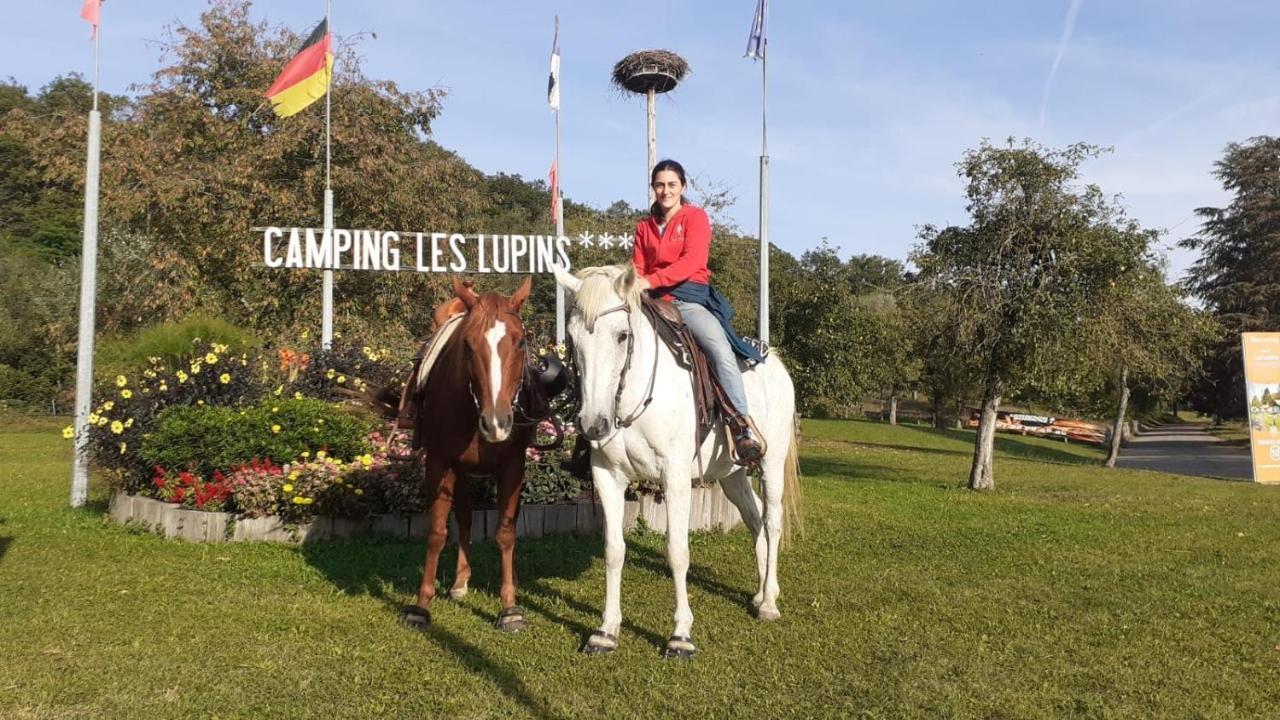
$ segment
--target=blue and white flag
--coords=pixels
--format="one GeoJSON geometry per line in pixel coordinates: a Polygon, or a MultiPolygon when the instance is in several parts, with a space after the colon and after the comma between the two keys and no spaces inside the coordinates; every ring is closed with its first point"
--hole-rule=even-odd
{"type": "Polygon", "coordinates": [[[754,59],[761,59],[765,57],[767,44],[766,31],[767,0],[758,0],[749,38],[745,56],[754,59]]]}
{"type": "Polygon", "coordinates": [[[559,83],[560,61],[560,55],[558,39],[558,16],[556,16],[555,25],[555,32],[551,57],[550,62],[550,74],[548,82],[548,102],[551,109],[557,112],[560,108],[560,92],[559,83]]]}

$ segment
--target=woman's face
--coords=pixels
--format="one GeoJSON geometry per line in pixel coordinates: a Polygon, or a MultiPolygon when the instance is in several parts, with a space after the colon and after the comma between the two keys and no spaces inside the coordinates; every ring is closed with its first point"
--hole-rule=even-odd
{"type": "Polygon", "coordinates": [[[668,213],[679,206],[684,186],[676,172],[669,170],[662,170],[656,174],[652,186],[654,191],[657,204],[664,212],[668,213]]]}

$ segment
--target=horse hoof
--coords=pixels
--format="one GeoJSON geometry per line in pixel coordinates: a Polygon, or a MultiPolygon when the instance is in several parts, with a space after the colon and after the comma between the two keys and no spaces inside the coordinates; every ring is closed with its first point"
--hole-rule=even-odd
{"type": "Polygon", "coordinates": [[[758,609],[763,603],[763,595],[764,594],[760,593],[752,597],[751,601],[751,605],[753,609],[758,609]]]}
{"type": "Polygon", "coordinates": [[[773,621],[781,618],[781,613],[775,608],[766,608],[762,606],[757,609],[757,619],[764,621],[773,621]]]}
{"type": "Polygon", "coordinates": [[[617,638],[612,634],[597,630],[589,636],[580,649],[581,653],[587,655],[603,655],[612,653],[617,647],[617,638]]]}
{"type": "Polygon", "coordinates": [[[463,585],[463,586],[451,588],[449,592],[450,599],[456,600],[464,598],[468,594],[469,590],[468,585],[463,585]]]}
{"type": "Polygon", "coordinates": [[[526,629],[528,625],[524,615],[524,611],[518,607],[514,606],[503,610],[498,614],[494,624],[495,628],[503,632],[513,634],[526,629]]]}
{"type": "Polygon", "coordinates": [[[684,660],[691,659],[696,652],[696,648],[688,636],[673,636],[669,638],[662,654],[663,659],[680,659],[684,660]]]}
{"type": "Polygon", "coordinates": [[[418,606],[407,606],[401,610],[401,618],[402,622],[411,628],[417,630],[425,630],[430,626],[432,619],[430,612],[425,608],[418,606]]]}

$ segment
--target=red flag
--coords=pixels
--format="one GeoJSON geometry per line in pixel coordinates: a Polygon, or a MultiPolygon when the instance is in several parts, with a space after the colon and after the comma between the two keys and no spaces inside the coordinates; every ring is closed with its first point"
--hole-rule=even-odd
{"type": "Polygon", "coordinates": [[[559,194],[557,161],[553,161],[550,171],[550,196],[551,218],[553,223],[558,222],[558,202],[559,194]]]}
{"type": "Polygon", "coordinates": [[[84,0],[81,12],[80,17],[90,23],[93,27],[91,39],[95,37],[100,23],[100,13],[102,0],[84,0]]]}

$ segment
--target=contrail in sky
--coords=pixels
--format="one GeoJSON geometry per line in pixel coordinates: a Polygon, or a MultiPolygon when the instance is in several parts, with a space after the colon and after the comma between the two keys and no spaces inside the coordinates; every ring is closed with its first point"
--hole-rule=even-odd
{"type": "Polygon", "coordinates": [[[1054,60],[1045,83],[1039,120],[1039,127],[1042,131],[1045,126],[1047,110],[1051,89],[1057,72],[1071,39],[1082,0],[1071,0],[1070,6],[1068,10],[1063,30],[1054,60]]]}

